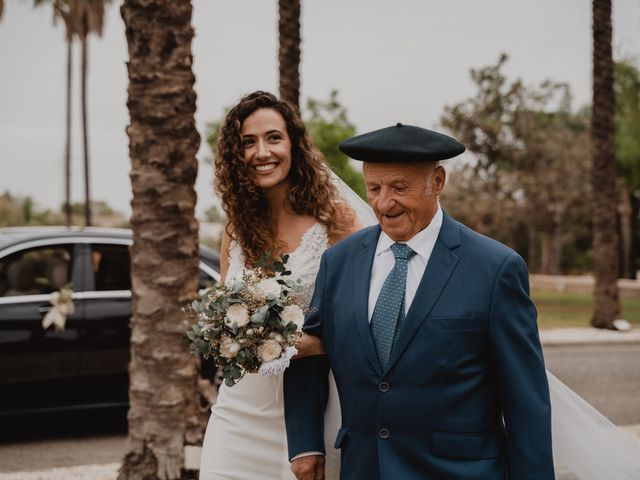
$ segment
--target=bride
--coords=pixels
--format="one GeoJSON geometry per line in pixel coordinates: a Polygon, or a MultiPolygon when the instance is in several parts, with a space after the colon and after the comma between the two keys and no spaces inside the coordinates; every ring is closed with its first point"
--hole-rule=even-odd
{"type": "MultiPolygon", "coordinates": [[[[266,92],[257,91],[244,97],[227,115],[220,132],[215,163],[217,189],[228,219],[221,246],[221,282],[237,278],[266,252],[289,253],[288,268],[294,278],[300,279],[305,289],[306,301],[310,301],[321,255],[327,247],[361,228],[353,212],[340,197],[320,152],[315,148],[297,111],[293,106],[266,92]]],[[[247,373],[241,382],[232,387],[221,385],[217,401],[212,410],[203,445],[200,475],[201,480],[292,479],[285,432],[282,375],[265,377],[247,373]]],[[[330,394],[327,412],[326,479],[339,479],[339,452],[332,448],[340,419],[335,386],[330,394]]],[[[323,350],[320,342],[316,337],[304,336],[298,347],[298,357],[320,354],[323,350]]]]}

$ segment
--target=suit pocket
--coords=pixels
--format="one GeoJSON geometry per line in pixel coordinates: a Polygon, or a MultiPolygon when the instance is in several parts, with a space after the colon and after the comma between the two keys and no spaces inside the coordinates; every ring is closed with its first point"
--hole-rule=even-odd
{"type": "Polygon", "coordinates": [[[495,458],[499,456],[499,451],[497,439],[492,435],[438,432],[432,434],[431,443],[431,451],[436,456],[447,458],[464,459],[484,459],[495,458]]]}
{"type": "Polygon", "coordinates": [[[428,331],[461,331],[476,330],[480,328],[479,322],[473,315],[465,315],[463,316],[439,316],[428,318],[426,321],[428,331]]]}
{"type": "Polygon", "coordinates": [[[341,427],[338,432],[334,445],[335,450],[336,449],[340,449],[344,441],[347,432],[347,428],[341,427]]]}

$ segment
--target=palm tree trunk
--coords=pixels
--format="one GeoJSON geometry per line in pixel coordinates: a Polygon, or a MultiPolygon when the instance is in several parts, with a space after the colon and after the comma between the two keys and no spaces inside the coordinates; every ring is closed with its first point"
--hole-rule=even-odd
{"type": "Polygon", "coordinates": [[[90,180],[89,167],[88,123],[87,112],[87,94],[88,46],[88,21],[85,16],[83,20],[83,31],[81,35],[82,56],[81,89],[82,118],[83,130],[84,188],[85,186],[85,222],[86,226],[92,225],[91,218],[90,180]]]}
{"type": "Polygon", "coordinates": [[[280,85],[279,89],[281,98],[290,102],[299,108],[299,102],[300,80],[299,72],[300,56],[300,45],[301,41],[300,32],[300,0],[279,0],[279,71],[280,85]]]}
{"type": "Polygon", "coordinates": [[[613,328],[612,324],[620,310],[617,284],[618,270],[618,239],[616,221],[616,210],[618,199],[616,192],[616,176],[614,152],[614,104],[612,47],[611,0],[593,0],[593,106],[591,131],[592,145],[593,228],[594,232],[593,242],[595,285],[595,304],[591,323],[596,328],[613,328]]]}
{"type": "Polygon", "coordinates": [[[71,193],[70,189],[71,175],[71,107],[72,85],[72,37],[69,33],[67,36],[67,70],[66,115],[66,134],[65,157],[65,205],[64,205],[66,220],[66,226],[70,227],[72,223],[71,204],[71,193]]]}
{"type": "Polygon", "coordinates": [[[183,338],[188,325],[181,308],[198,294],[198,225],[194,214],[196,199],[194,185],[197,173],[196,155],[201,140],[195,126],[196,95],[193,87],[195,79],[192,69],[191,43],[194,33],[191,24],[192,7],[189,0],[125,0],[120,12],[125,22],[129,56],[128,69],[129,149],[133,195],[131,220],[134,242],[131,248],[133,296],[130,375],[129,446],[118,479],[181,479],[184,445],[201,445],[203,433],[203,413],[199,410],[197,388],[197,359],[189,353],[183,338]]]}

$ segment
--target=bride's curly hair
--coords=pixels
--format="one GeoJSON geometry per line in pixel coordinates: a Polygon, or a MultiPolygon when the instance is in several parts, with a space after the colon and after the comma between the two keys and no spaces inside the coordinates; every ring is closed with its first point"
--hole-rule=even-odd
{"type": "Polygon", "coordinates": [[[229,111],[221,128],[217,144],[217,152],[215,160],[215,187],[222,200],[222,206],[228,218],[226,233],[240,244],[249,267],[268,250],[277,255],[283,252],[284,245],[277,241],[276,224],[266,198],[265,191],[257,185],[250,175],[250,170],[244,160],[244,151],[241,132],[243,123],[249,115],[261,108],[273,109],[283,117],[291,143],[291,167],[289,175],[288,204],[295,214],[311,216],[326,226],[330,242],[334,243],[347,235],[355,220],[355,214],[344,203],[330,178],[330,171],[321,152],[315,147],[297,110],[291,103],[276,98],[272,93],[257,91],[244,97],[229,111]]]}

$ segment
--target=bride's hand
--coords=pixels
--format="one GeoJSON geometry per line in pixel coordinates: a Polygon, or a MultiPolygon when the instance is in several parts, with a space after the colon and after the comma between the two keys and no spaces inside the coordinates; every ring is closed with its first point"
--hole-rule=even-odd
{"type": "Polygon", "coordinates": [[[304,333],[300,340],[296,345],[298,352],[292,359],[297,359],[310,356],[317,355],[321,355],[325,353],[323,345],[322,340],[317,337],[304,333]]]}

